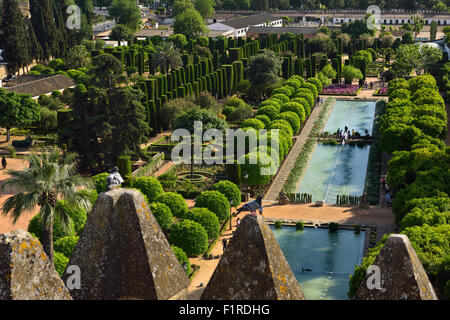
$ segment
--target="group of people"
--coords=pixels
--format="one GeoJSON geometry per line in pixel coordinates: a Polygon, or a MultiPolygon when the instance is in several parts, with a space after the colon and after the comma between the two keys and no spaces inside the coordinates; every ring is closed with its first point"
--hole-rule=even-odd
{"type": "Polygon", "coordinates": [[[364,83],[364,88],[367,89],[370,85],[370,89],[373,89],[373,82],[371,82],[368,84],[366,80],[364,83]]]}
{"type": "Polygon", "coordinates": [[[388,207],[390,207],[392,202],[392,197],[389,186],[388,185],[385,177],[384,176],[381,180],[381,182],[382,188],[385,193],[385,195],[386,196],[382,197],[382,206],[384,206],[384,204],[388,207]]]}
{"type": "MultiPolygon", "coordinates": [[[[347,140],[352,138],[356,135],[360,136],[359,132],[354,130],[355,129],[349,129],[346,125],[342,131],[339,127],[337,130],[336,135],[340,140],[340,141],[342,144],[346,144],[347,140]]],[[[369,137],[370,135],[367,129],[365,129],[364,133],[366,137],[369,137]]]]}

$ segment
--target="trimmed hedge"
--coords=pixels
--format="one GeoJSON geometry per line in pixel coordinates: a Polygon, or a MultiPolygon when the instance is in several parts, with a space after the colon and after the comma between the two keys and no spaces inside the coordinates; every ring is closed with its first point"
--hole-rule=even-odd
{"type": "Polygon", "coordinates": [[[241,202],[241,192],[238,186],[234,183],[230,181],[226,180],[223,180],[216,183],[212,186],[212,190],[216,190],[225,195],[228,200],[232,200],[233,202],[233,207],[237,207],[241,202]]]}
{"type": "Polygon", "coordinates": [[[205,191],[200,194],[196,199],[195,203],[195,207],[206,208],[215,213],[220,221],[224,221],[229,217],[230,213],[230,205],[227,197],[220,192],[213,190],[205,191]]]}
{"type": "Polygon", "coordinates": [[[290,102],[283,104],[280,110],[281,113],[289,111],[291,112],[295,112],[298,116],[300,120],[301,124],[305,119],[306,115],[305,109],[304,111],[303,105],[297,102],[291,101],[293,102],[290,102]]]}
{"type": "Polygon", "coordinates": [[[69,261],[69,258],[63,255],[62,253],[58,252],[54,252],[54,266],[59,275],[62,276],[64,272],[69,261]]]}
{"type": "Polygon", "coordinates": [[[290,125],[294,133],[294,134],[298,134],[300,129],[301,123],[302,122],[300,118],[297,113],[290,111],[285,111],[278,115],[276,119],[281,119],[286,121],[289,122],[290,125]]]}
{"type": "Polygon", "coordinates": [[[98,194],[102,193],[107,191],[107,181],[106,181],[109,174],[107,173],[101,173],[92,177],[94,182],[95,188],[98,194]]]}
{"type": "Polygon", "coordinates": [[[155,202],[150,205],[150,210],[156,219],[158,223],[163,231],[167,231],[172,225],[173,220],[173,216],[171,211],[169,207],[166,204],[162,203],[155,202]]]}
{"type": "Polygon", "coordinates": [[[169,207],[173,215],[174,216],[178,218],[183,218],[185,214],[188,209],[188,207],[185,200],[180,194],[173,192],[167,192],[160,194],[156,197],[155,202],[163,203],[169,207]]]}
{"type": "Polygon", "coordinates": [[[191,272],[191,265],[187,256],[185,252],[180,248],[176,246],[172,245],[171,247],[177,259],[181,266],[185,266],[184,271],[185,269],[186,275],[188,275],[189,276],[191,272]]]}
{"type": "Polygon", "coordinates": [[[164,192],[163,188],[159,181],[154,177],[139,177],[134,180],[132,184],[133,188],[139,189],[147,198],[147,200],[151,203],[155,202],[156,197],[164,192]]]}
{"type": "Polygon", "coordinates": [[[257,119],[253,118],[254,119],[247,119],[242,122],[240,127],[243,128],[245,128],[250,127],[255,129],[256,130],[264,129],[265,127],[264,123],[261,121],[257,119]]]}
{"type": "Polygon", "coordinates": [[[175,224],[174,224],[171,230],[170,235],[170,243],[182,249],[189,256],[194,256],[202,254],[206,252],[208,248],[208,237],[207,233],[205,229],[202,225],[197,222],[187,219],[175,224]]]}
{"type": "Polygon", "coordinates": [[[214,239],[219,233],[219,227],[220,229],[219,221],[216,215],[207,208],[193,208],[186,213],[186,219],[188,219],[200,223],[204,228],[207,233],[209,239],[214,239]]]}
{"type": "Polygon", "coordinates": [[[256,114],[257,115],[266,115],[270,120],[274,120],[279,113],[279,111],[276,107],[268,105],[260,108],[259,108],[256,114]]]}

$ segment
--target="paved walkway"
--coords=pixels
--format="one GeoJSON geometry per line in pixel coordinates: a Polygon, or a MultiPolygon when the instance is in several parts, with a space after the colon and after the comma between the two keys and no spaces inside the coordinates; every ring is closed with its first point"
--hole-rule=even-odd
{"type": "MultiPolygon", "coordinates": [[[[276,202],[281,191],[291,171],[294,166],[295,162],[308,138],[316,120],[318,117],[323,106],[323,103],[316,105],[301,132],[300,135],[296,136],[296,140],[292,148],[284,162],[279,170],[266,194],[264,198],[264,202],[276,202]]],[[[326,97],[323,101],[327,101],[326,97]]]]}

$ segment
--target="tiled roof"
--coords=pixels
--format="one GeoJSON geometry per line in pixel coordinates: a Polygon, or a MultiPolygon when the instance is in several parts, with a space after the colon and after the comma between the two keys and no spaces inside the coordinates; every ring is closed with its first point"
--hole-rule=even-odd
{"type": "Polygon", "coordinates": [[[274,21],[282,19],[279,17],[275,17],[269,14],[263,13],[261,14],[253,15],[251,16],[247,16],[235,19],[228,20],[220,22],[220,23],[231,27],[235,29],[239,29],[254,25],[265,23],[268,21],[274,21]]]}
{"type": "Polygon", "coordinates": [[[36,97],[44,94],[74,86],[75,84],[71,79],[63,75],[56,75],[49,76],[31,75],[26,75],[19,78],[25,82],[9,87],[4,87],[5,90],[13,92],[29,94],[32,97],[36,97]]]}

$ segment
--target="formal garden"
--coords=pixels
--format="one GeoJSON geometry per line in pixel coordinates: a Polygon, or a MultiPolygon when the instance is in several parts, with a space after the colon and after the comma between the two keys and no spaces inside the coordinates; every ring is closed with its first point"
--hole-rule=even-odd
{"type": "MultiPolygon", "coordinates": [[[[2,211],[15,219],[32,207],[39,206],[40,212],[29,222],[28,231],[41,240],[45,251],[54,262],[56,270],[62,275],[82,232],[88,216],[99,194],[107,190],[108,169],[116,165],[125,182],[120,187],[136,189],[141,192],[187,274],[192,277],[198,267],[190,265],[189,258],[207,257],[222,233],[230,224],[231,214],[247,197],[266,194],[314,111],[318,112],[306,141],[282,188],[295,194],[318,141],[337,146],[332,132],[323,133],[329,113],[340,98],[354,99],[370,88],[374,90],[373,128],[370,138],[371,148],[367,155],[367,173],[362,185],[372,204],[378,204],[380,168],[383,151],[388,155],[387,178],[394,197],[392,208],[400,232],[408,235],[430,279],[441,294],[450,297],[449,152],[443,141],[447,136],[447,116],[442,91],[446,100],[450,98],[450,63],[438,48],[416,45],[411,32],[396,38],[387,30],[376,33],[355,21],[335,32],[323,26],[316,37],[307,39],[301,34],[288,33],[246,38],[208,37],[199,31],[192,36],[176,32],[165,39],[155,36],[142,40],[129,36],[127,45],[110,47],[100,40],[72,39],[73,43],[64,48],[41,48],[38,63],[28,70],[30,75],[63,75],[73,80],[75,87],[40,96],[36,101],[29,96],[0,89],[0,124],[8,140],[15,138],[3,154],[14,158],[17,151],[36,151],[26,158],[30,165],[4,183],[20,190],[3,204],[2,211]],[[223,133],[235,128],[243,141],[242,159],[228,159],[238,153],[238,145],[228,151],[225,142],[210,138],[201,142],[201,151],[211,163],[188,163],[198,159],[193,155],[181,164],[172,157],[174,149],[181,145],[171,134],[178,129],[187,130],[189,138],[196,139],[194,121],[202,121],[201,135],[214,128],[223,133]],[[170,168],[155,178],[155,173],[168,163],[170,168]],[[268,141],[266,146],[252,145],[252,141],[268,141]],[[271,174],[262,174],[262,169],[270,169],[271,174]],[[195,202],[190,209],[186,200],[195,202]]],[[[350,281],[350,297],[354,294],[386,238],[382,239],[356,269],[350,281]]],[[[360,198],[339,193],[335,203],[342,205],[355,205],[360,198]]],[[[298,202],[311,202],[312,197],[305,193],[298,202]]]]}

